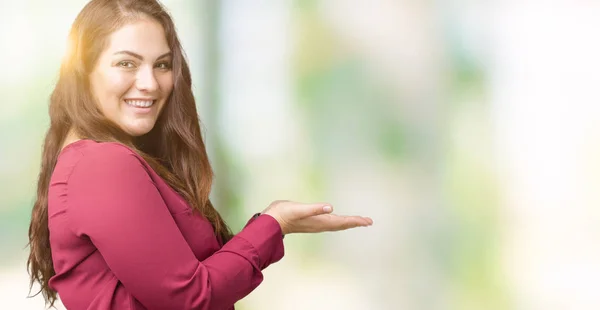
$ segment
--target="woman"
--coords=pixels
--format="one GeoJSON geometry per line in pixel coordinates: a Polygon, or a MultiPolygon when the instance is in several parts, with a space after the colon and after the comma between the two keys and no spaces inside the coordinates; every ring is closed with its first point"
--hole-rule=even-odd
{"type": "Polygon", "coordinates": [[[291,233],[333,231],[371,225],[371,218],[332,215],[331,205],[323,203],[306,204],[287,201],[276,201],[252,218],[241,232],[234,236],[208,199],[212,178],[212,172],[202,138],[191,86],[190,73],[171,19],[160,4],[153,0],[93,0],[84,7],[74,22],[69,37],[70,47],[61,67],[59,79],[50,99],[50,126],[45,139],[37,195],[29,231],[30,256],[28,262],[32,283],[39,282],[47,303],[54,304],[58,293],[68,309],[233,309],[234,303],[248,294],[262,282],[262,269],[281,259],[284,253],[283,235],[291,233]]]}

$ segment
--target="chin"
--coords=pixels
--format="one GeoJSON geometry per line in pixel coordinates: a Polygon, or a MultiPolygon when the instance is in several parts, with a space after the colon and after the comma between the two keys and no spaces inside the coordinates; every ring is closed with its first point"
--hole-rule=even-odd
{"type": "Polygon", "coordinates": [[[146,134],[152,130],[154,126],[154,122],[153,124],[149,124],[140,126],[141,125],[133,126],[123,126],[123,130],[128,134],[133,137],[138,137],[146,134]]]}

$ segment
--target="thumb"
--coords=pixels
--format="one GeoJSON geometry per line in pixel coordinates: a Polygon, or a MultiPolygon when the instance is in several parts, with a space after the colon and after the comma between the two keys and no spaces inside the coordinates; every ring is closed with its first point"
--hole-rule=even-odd
{"type": "Polygon", "coordinates": [[[325,203],[317,203],[315,204],[307,204],[298,215],[302,218],[324,214],[331,213],[333,210],[333,206],[332,208],[331,204],[325,203]]]}

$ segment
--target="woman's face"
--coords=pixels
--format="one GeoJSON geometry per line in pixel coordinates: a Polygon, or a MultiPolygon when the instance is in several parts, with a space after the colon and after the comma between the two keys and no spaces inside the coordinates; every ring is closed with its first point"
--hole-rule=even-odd
{"type": "Polygon", "coordinates": [[[118,29],[109,36],[106,48],[101,54],[90,77],[91,89],[103,114],[118,125],[126,132],[132,136],[138,136],[148,133],[153,127],[173,88],[173,76],[171,68],[172,60],[171,52],[166,40],[164,30],[160,24],[150,19],[142,19],[118,29]]]}

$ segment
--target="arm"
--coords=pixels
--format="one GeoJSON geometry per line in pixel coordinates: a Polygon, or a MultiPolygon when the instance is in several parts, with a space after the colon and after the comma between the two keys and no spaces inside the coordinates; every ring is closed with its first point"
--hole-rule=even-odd
{"type": "Polygon", "coordinates": [[[283,247],[280,227],[276,220],[267,215],[261,216],[248,225],[222,248],[204,261],[198,261],[181,234],[142,162],[128,148],[115,144],[103,144],[96,150],[85,154],[75,168],[69,180],[68,195],[68,217],[75,235],[89,237],[104,258],[110,269],[132,295],[148,308],[175,309],[223,309],[229,307],[249,293],[262,282],[261,270],[283,257],[283,247]]]}

